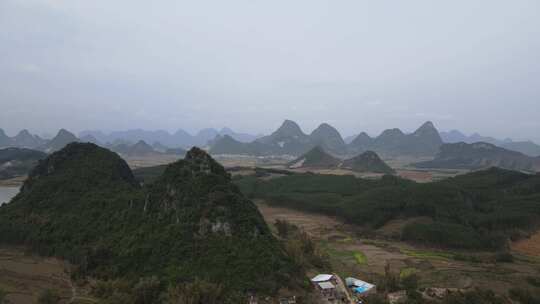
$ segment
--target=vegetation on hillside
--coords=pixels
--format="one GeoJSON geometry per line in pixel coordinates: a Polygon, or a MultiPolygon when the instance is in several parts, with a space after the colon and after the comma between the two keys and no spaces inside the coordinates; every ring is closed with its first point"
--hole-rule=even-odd
{"type": "MultiPolygon", "coordinates": [[[[203,151],[195,148],[190,151],[185,159],[169,165],[156,181],[141,188],[127,165],[117,154],[92,144],[73,143],[41,162],[32,172],[19,193],[10,203],[0,207],[0,243],[24,244],[43,255],[59,256],[72,262],[77,268],[73,276],[83,278],[89,275],[107,281],[120,278],[134,291],[140,279],[156,276],[161,294],[169,286],[172,295],[191,287],[200,280],[220,287],[220,303],[239,303],[248,292],[265,295],[275,294],[282,287],[297,287],[303,284],[303,271],[286,254],[284,248],[272,235],[254,204],[245,198],[222,167],[203,151]]],[[[130,298],[117,291],[117,297],[130,298]]],[[[117,299],[116,303],[135,303],[128,300],[124,302],[117,299]]]]}
{"type": "Polygon", "coordinates": [[[393,174],[395,171],[382,160],[375,152],[371,151],[367,151],[344,161],[343,160],[342,167],[351,169],[351,170],[359,172],[370,172],[388,174],[393,174]]]}
{"type": "Polygon", "coordinates": [[[316,212],[340,217],[351,223],[375,229],[381,227],[392,219],[423,217],[427,217],[433,220],[429,225],[424,221],[411,221],[403,229],[401,236],[404,240],[445,247],[469,249],[503,249],[509,238],[519,237],[532,230],[540,223],[540,175],[530,175],[500,169],[492,168],[433,183],[420,184],[388,175],[379,180],[368,180],[347,176],[307,174],[299,174],[264,180],[249,176],[237,179],[236,182],[248,197],[265,199],[269,205],[283,206],[310,212],[316,212]]]}
{"type": "Polygon", "coordinates": [[[340,162],[340,160],[325,152],[321,147],[317,146],[312,149],[303,155],[288,164],[289,168],[337,168],[340,162]]]}

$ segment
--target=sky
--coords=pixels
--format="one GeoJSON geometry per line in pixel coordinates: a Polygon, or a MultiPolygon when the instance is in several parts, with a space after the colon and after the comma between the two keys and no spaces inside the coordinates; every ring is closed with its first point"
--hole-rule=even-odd
{"type": "Polygon", "coordinates": [[[451,1],[414,0],[402,1],[320,0],[271,1],[249,0],[208,1],[70,0],[0,0],[0,127],[12,134],[25,127],[38,134],[53,133],[62,127],[76,132],[87,129],[118,130],[138,128],[174,131],[180,128],[193,132],[206,127],[229,127],[241,132],[270,133],[285,119],[296,120],[307,133],[323,122],[331,123],[345,136],[365,131],[375,136],[386,128],[397,127],[410,132],[429,119],[441,130],[457,129],[467,133],[477,132],[501,138],[540,140],[540,1],[459,0],[451,1]]]}

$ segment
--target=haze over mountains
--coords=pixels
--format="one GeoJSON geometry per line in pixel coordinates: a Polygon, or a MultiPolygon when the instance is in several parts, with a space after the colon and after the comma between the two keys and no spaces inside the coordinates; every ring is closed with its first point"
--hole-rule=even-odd
{"type": "Polygon", "coordinates": [[[295,122],[286,119],[276,131],[269,135],[258,139],[250,143],[241,143],[231,138],[222,138],[213,142],[209,152],[216,154],[236,154],[269,155],[276,154],[298,156],[318,146],[335,155],[352,155],[371,150],[385,156],[395,156],[402,155],[425,156],[435,155],[443,142],[437,130],[431,122],[427,122],[411,134],[406,134],[398,129],[387,129],[380,136],[373,138],[369,137],[366,133],[362,133],[349,144],[346,144],[339,132],[329,124],[323,123],[310,134],[305,134],[295,122]]]}
{"type": "Polygon", "coordinates": [[[433,160],[417,163],[416,166],[422,168],[441,168],[464,169],[469,169],[473,170],[491,167],[498,167],[511,170],[535,172],[540,170],[540,157],[531,157],[519,152],[505,149],[489,143],[479,142],[469,144],[462,142],[451,144],[445,144],[440,147],[440,151],[433,160]]]}
{"type": "Polygon", "coordinates": [[[81,131],[78,136],[62,128],[53,138],[48,140],[24,130],[12,137],[7,136],[0,128],[0,148],[11,147],[29,148],[51,153],[60,149],[69,143],[78,141],[94,143],[125,155],[151,155],[157,153],[176,154],[183,155],[187,149],[193,146],[207,147],[212,154],[265,156],[286,155],[297,157],[317,146],[333,155],[343,157],[354,156],[366,151],[373,151],[383,157],[411,156],[416,157],[434,157],[444,143],[452,143],[463,142],[467,143],[484,142],[533,157],[540,156],[540,146],[530,141],[513,141],[509,139],[501,140],[491,137],[485,137],[476,133],[468,136],[459,131],[439,132],[432,122],[426,122],[410,134],[396,128],[384,130],[380,135],[373,137],[364,132],[344,140],[339,131],[328,123],[322,123],[309,134],[305,133],[297,123],[291,120],[285,120],[277,130],[266,136],[238,133],[228,128],[218,130],[209,128],[204,129],[193,135],[181,129],[172,134],[163,130],[152,131],[139,129],[106,133],[99,131],[81,131]]]}
{"type": "Polygon", "coordinates": [[[452,130],[447,132],[440,132],[441,137],[445,143],[454,143],[463,142],[468,143],[483,142],[488,143],[511,150],[517,151],[530,156],[540,156],[540,145],[537,144],[531,141],[514,141],[508,138],[504,139],[497,139],[493,137],[483,136],[477,133],[472,133],[474,134],[468,136],[457,130],[452,130]]]}
{"type": "Polygon", "coordinates": [[[99,143],[113,143],[119,140],[135,143],[142,140],[147,143],[152,144],[157,142],[170,148],[182,147],[187,148],[194,146],[205,146],[211,140],[220,135],[222,136],[226,135],[230,136],[236,140],[243,142],[250,142],[261,136],[244,133],[238,133],[226,127],[219,130],[211,128],[207,128],[200,131],[193,135],[181,129],[172,134],[166,131],[162,130],[151,131],[139,129],[135,129],[124,131],[114,131],[107,134],[101,131],[83,131],[78,134],[82,138],[88,137],[96,139],[99,143]]]}

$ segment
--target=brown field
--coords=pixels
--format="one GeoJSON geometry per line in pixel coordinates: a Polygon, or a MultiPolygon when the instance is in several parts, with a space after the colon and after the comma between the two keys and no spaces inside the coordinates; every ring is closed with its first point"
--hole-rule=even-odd
{"type": "Polygon", "coordinates": [[[520,240],[512,244],[512,249],[520,253],[527,255],[536,257],[540,257],[540,232],[538,232],[534,234],[529,238],[520,240]]]}
{"type": "Polygon", "coordinates": [[[5,248],[0,248],[0,288],[7,292],[7,300],[14,304],[31,304],[36,303],[39,293],[46,289],[54,289],[58,290],[63,298],[67,300],[72,296],[70,279],[66,269],[66,265],[61,261],[56,259],[39,257],[25,254],[22,248],[5,248]]]}
{"type": "Polygon", "coordinates": [[[41,292],[47,289],[52,289],[58,291],[62,299],[60,304],[71,303],[86,304],[95,303],[96,300],[87,296],[88,292],[87,288],[74,285],[71,281],[69,271],[70,265],[64,261],[54,258],[47,258],[29,254],[22,247],[6,247],[4,246],[0,248],[0,288],[7,293],[7,299],[9,304],[35,304],[41,292]]]}
{"type": "Polygon", "coordinates": [[[123,156],[124,160],[127,162],[131,169],[134,169],[144,167],[149,167],[167,164],[174,162],[182,158],[177,155],[172,155],[165,154],[161,155],[143,156],[135,157],[131,157],[123,156]]]}
{"type": "Polygon", "coordinates": [[[412,180],[418,182],[431,182],[433,178],[432,174],[430,172],[424,171],[403,170],[397,170],[397,175],[403,178],[412,180]]]}
{"type": "Polygon", "coordinates": [[[0,186],[20,186],[23,184],[27,177],[25,176],[21,176],[23,177],[17,177],[12,179],[0,180],[0,186]]]}
{"type": "MultiPolygon", "coordinates": [[[[403,275],[415,273],[420,277],[420,286],[432,287],[467,289],[477,287],[488,288],[500,293],[504,293],[509,289],[517,286],[538,289],[528,283],[527,278],[540,275],[540,261],[528,258],[516,252],[516,257],[514,263],[495,263],[493,252],[465,252],[447,251],[415,246],[386,238],[365,239],[359,232],[360,228],[342,223],[339,219],[322,215],[306,213],[288,209],[269,206],[258,200],[257,205],[268,224],[272,226],[276,219],[284,219],[302,228],[316,240],[322,250],[327,252],[332,266],[331,270],[345,277],[352,276],[376,283],[382,277],[386,263],[390,265],[391,271],[403,275]],[[464,256],[475,256],[480,262],[463,261],[455,258],[457,254],[464,256]],[[359,261],[356,255],[361,256],[359,261]]],[[[408,221],[396,220],[391,222],[374,232],[381,236],[394,234],[408,221]]],[[[318,271],[326,271],[314,269],[308,272],[312,274],[318,271]]],[[[423,217],[413,220],[428,220],[423,217]]]]}

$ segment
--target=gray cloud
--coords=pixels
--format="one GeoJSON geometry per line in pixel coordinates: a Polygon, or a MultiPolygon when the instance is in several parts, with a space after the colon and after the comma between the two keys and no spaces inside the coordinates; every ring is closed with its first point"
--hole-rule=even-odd
{"type": "Polygon", "coordinates": [[[540,112],[540,3],[536,1],[449,1],[444,3],[425,0],[403,1],[200,1],[195,2],[165,0],[154,3],[141,1],[69,0],[2,0],[0,7],[0,126],[11,132],[24,128],[50,133],[63,126],[76,131],[87,128],[122,129],[134,127],[195,130],[205,127],[228,126],[242,131],[269,132],[285,118],[296,119],[307,132],[323,121],[332,123],[346,135],[365,130],[374,135],[389,126],[412,130],[425,120],[432,120],[442,129],[457,129],[502,137],[529,138],[540,141],[536,122],[540,112]]]}

